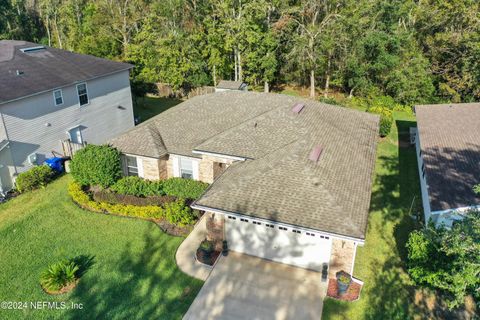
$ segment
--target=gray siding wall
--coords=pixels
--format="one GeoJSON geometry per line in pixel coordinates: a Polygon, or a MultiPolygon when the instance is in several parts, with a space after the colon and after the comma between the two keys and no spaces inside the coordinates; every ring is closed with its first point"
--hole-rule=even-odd
{"type": "Polygon", "coordinates": [[[69,138],[67,131],[72,128],[80,126],[83,140],[93,144],[101,144],[134,126],[133,111],[128,70],[113,74],[86,82],[90,104],[80,107],[75,85],[62,88],[64,104],[55,107],[53,91],[11,102],[0,106],[0,113],[2,113],[10,144],[13,162],[19,172],[25,171],[31,166],[28,161],[28,156],[33,153],[37,153],[37,164],[41,164],[46,158],[52,156],[52,151],[63,153],[60,141],[69,138]]]}
{"type": "Polygon", "coordinates": [[[426,178],[426,173],[424,177],[422,170],[423,164],[423,159],[420,153],[421,149],[420,138],[418,130],[417,130],[415,142],[416,142],[416,151],[418,168],[420,181],[422,201],[424,212],[425,223],[427,224],[431,217],[431,210],[430,206],[428,190],[428,186],[426,178]]]}

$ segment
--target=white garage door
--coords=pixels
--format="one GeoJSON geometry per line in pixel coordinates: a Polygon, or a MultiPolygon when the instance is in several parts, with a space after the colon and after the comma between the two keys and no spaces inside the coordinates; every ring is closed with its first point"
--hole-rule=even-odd
{"type": "Polygon", "coordinates": [[[319,271],[321,271],[324,263],[329,263],[331,250],[331,238],[316,233],[279,226],[250,219],[231,216],[226,216],[225,223],[226,237],[229,249],[235,251],[283,263],[319,271]]]}

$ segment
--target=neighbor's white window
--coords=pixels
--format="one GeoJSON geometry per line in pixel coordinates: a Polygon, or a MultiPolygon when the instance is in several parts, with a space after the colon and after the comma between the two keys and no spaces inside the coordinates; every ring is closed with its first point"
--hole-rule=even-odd
{"type": "Polygon", "coordinates": [[[192,179],[194,178],[193,171],[193,162],[191,159],[180,157],[179,169],[180,171],[180,177],[187,179],[192,179]]]}
{"type": "Polygon", "coordinates": [[[87,87],[86,83],[82,83],[77,85],[77,92],[80,105],[80,106],[87,105],[89,102],[87,87]]]}
{"type": "Polygon", "coordinates": [[[125,156],[126,162],[126,167],[127,175],[130,176],[139,176],[139,170],[138,166],[137,157],[133,156],[125,156]]]}
{"type": "Polygon", "coordinates": [[[54,90],[53,93],[55,106],[58,106],[63,104],[63,97],[62,90],[60,89],[56,90],[54,90]]]}

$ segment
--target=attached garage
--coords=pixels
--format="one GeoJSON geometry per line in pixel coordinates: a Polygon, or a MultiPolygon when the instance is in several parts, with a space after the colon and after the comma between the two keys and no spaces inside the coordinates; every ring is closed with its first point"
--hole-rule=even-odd
{"type": "Polygon", "coordinates": [[[230,250],[256,256],[274,261],[317,271],[321,271],[324,264],[328,264],[330,260],[332,241],[330,237],[311,231],[289,227],[247,217],[227,215],[225,221],[225,235],[230,250]]]}

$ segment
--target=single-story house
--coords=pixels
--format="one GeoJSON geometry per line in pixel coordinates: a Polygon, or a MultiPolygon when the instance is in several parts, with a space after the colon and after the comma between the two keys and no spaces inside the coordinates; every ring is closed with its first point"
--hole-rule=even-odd
{"type": "Polygon", "coordinates": [[[133,113],[129,76],[129,71],[133,66],[129,64],[117,62],[23,41],[0,40],[0,197],[14,187],[15,176],[20,173],[36,165],[42,164],[46,158],[65,154],[65,145],[81,148],[86,142],[100,144],[126,131],[134,126],[133,113]]]}
{"type": "Polygon", "coordinates": [[[415,107],[417,122],[416,147],[424,213],[426,222],[431,220],[438,226],[442,224],[447,227],[451,227],[453,222],[462,218],[464,214],[470,210],[480,208],[480,197],[474,193],[473,186],[480,183],[480,103],[420,105],[415,107]]]}
{"type": "Polygon", "coordinates": [[[221,80],[217,85],[215,88],[215,92],[221,92],[234,90],[239,91],[245,91],[249,90],[247,84],[241,81],[240,81],[221,80]]]}
{"type": "Polygon", "coordinates": [[[280,94],[230,91],[194,97],[158,115],[111,141],[124,155],[124,169],[126,175],[137,175],[146,179],[161,179],[171,177],[180,177],[200,180],[211,184],[205,193],[191,205],[194,209],[205,211],[209,218],[208,228],[219,240],[226,239],[231,250],[291,265],[319,271],[329,266],[330,278],[338,271],[353,272],[356,248],[364,244],[375,163],[379,118],[371,114],[280,94]]]}

